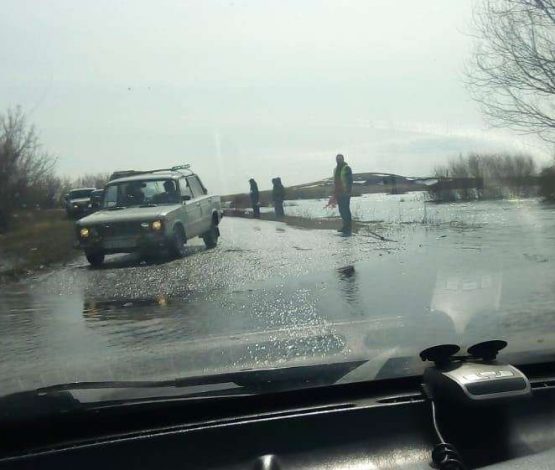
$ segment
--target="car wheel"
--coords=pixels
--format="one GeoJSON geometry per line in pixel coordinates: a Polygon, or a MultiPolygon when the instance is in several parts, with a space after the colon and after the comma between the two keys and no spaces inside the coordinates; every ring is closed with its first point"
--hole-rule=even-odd
{"type": "Polygon", "coordinates": [[[217,245],[219,234],[219,228],[213,223],[210,230],[204,234],[202,238],[203,238],[206,248],[209,249],[215,248],[217,245]]]}
{"type": "Polygon", "coordinates": [[[181,226],[176,226],[173,230],[172,242],[171,244],[170,251],[172,256],[178,258],[182,258],[185,254],[186,250],[185,246],[186,240],[185,234],[181,226]]]}
{"type": "Polygon", "coordinates": [[[103,262],[105,257],[105,254],[100,252],[86,252],[85,254],[87,259],[91,266],[96,267],[100,266],[103,262]]]}

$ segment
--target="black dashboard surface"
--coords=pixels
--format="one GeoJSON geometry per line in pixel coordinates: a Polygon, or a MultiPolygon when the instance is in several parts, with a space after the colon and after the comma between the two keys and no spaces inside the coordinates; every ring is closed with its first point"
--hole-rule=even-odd
{"type": "MultiPolygon", "coordinates": [[[[285,406],[285,402],[268,398],[264,410],[256,413],[246,411],[237,401],[230,401],[226,413],[218,412],[219,418],[207,419],[184,419],[177,407],[159,407],[142,414],[146,422],[172,423],[152,427],[97,435],[97,429],[112,429],[109,415],[98,413],[86,420],[65,424],[64,437],[57,445],[45,445],[28,454],[20,450],[5,453],[0,468],[127,468],[300,469],[335,468],[339,469],[430,468],[430,451],[437,441],[432,427],[429,404],[422,399],[417,389],[399,394],[372,394],[357,393],[343,398],[319,396],[319,391],[306,390],[302,392],[305,405],[285,406]]],[[[470,410],[438,409],[438,415],[443,433],[456,445],[468,466],[472,468],[495,465],[529,465],[534,455],[541,459],[540,466],[551,460],[552,454],[542,453],[555,446],[555,392],[551,382],[539,381],[534,384],[533,398],[513,402],[502,407],[470,410]]],[[[45,427],[44,433],[55,432],[45,427]]],[[[50,436],[52,442],[56,442],[56,436],[50,436]]]]}

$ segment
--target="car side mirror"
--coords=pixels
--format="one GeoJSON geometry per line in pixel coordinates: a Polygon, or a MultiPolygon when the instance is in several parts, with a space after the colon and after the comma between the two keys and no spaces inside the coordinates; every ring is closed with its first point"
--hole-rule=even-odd
{"type": "Polygon", "coordinates": [[[187,195],[183,195],[182,198],[183,202],[190,200],[191,200],[191,196],[187,195]]]}

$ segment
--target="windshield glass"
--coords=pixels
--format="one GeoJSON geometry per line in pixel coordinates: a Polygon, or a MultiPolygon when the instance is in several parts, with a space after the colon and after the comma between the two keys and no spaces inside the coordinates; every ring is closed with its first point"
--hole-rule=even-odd
{"type": "MultiPolygon", "coordinates": [[[[497,339],[509,342],[499,358],[521,361],[554,360],[555,340],[555,13],[548,3],[525,0],[422,0],[172,1],[78,2],[55,0],[43,2],[10,1],[0,16],[2,70],[0,85],[0,395],[70,382],[156,380],[272,370],[283,370],[281,388],[344,382],[420,375],[427,365],[419,359],[421,349],[452,342],[464,352],[477,342],[497,339]],[[88,188],[106,188],[100,199],[68,201],[90,195],[88,188]]],[[[267,379],[255,393],[271,390],[274,382],[267,379]]]]}
{"type": "Polygon", "coordinates": [[[69,199],[77,199],[86,198],[90,197],[93,190],[91,189],[87,189],[83,190],[75,190],[70,192],[69,195],[69,199]]]}
{"type": "Polygon", "coordinates": [[[147,180],[136,180],[113,183],[107,186],[105,191],[103,208],[136,206],[152,204],[174,204],[178,203],[180,198],[177,189],[175,181],[166,179],[154,180],[151,179],[147,180]]]}

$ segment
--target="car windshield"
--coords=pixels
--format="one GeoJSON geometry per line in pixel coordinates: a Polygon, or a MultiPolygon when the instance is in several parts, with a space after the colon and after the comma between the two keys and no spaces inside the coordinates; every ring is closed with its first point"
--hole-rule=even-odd
{"type": "MultiPolygon", "coordinates": [[[[520,362],[555,359],[555,14],[554,2],[523,0],[420,0],[172,1],[78,2],[55,0],[43,2],[8,1],[0,15],[2,71],[0,85],[0,395],[77,382],[151,381],[241,375],[241,383],[265,382],[252,393],[271,391],[275,382],[254,373],[280,371],[280,388],[343,382],[403,379],[423,373],[420,351],[436,344],[457,343],[463,352],[478,342],[497,339],[509,342],[499,357],[520,362]],[[104,188],[103,196],[87,201],[92,188],[104,188]]],[[[175,394],[188,394],[187,387],[176,387],[175,394]]]]}
{"type": "Polygon", "coordinates": [[[82,190],[75,190],[70,192],[69,195],[69,199],[82,199],[90,197],[93,190],[91,189],[84,189],[82,190]]]}
{"type": "Polygon", "coordinates": [[[150,205],[167,204],[175,204],[179,202],[180,198],[175,181],[167,179],[154,179],[138,180],[134,179],[129,181],[115,182],[107,186],[104,195],[103,207],[106,208],[150,205]]]}

